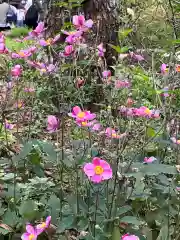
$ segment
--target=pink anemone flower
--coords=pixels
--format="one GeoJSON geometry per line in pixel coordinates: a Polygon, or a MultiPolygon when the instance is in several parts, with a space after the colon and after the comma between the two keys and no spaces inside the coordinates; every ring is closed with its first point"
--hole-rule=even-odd
{"type": "Polygon", "coordinates": [[[73,106],[72,112],[68,114],[69,116],[74,118],[78,121],[80,122],[84,122],[92,120],[96,118],[96,114],[94,114],[89,111],[82,111],[80,107],[76,106],[74,108],[73,106]]]}
{"type": "Polygon", "coordinates": [[[44,22],[39,22],[38,26],[30,33],[30,36],[37,37],[45,30],[44,27],[44,22]]]}
{"type": "Polygon", "coordinates": [[[64,56],[69,56],[73,54],[74,53],[74,49],[72,45],[67,45],[64,49],[64,56]]]}
{"type": "Polygon", "coordinates": [[[27,226],[26,224],[26,231],[21,237],[22,240],[36,240],[38,236],[38,231],[37,233],[36,227],[35,229],[32,225],[28,224],[27,226]]]}
{"type": "Polygon", "coordinates": [[[43,223],[37,225],[36,228],[38,235],[40,234],[44,231],[50,226],[51,220],[51,216],[49,216],[47,217],[45,222],[41,222],[43,223]]]}
{"type": "Polygon", "coordinates": [[[150,158],[146,157],[144,159],[144,163],[151,163],[157,160],[156,158],[152,156],[153,157],[148,157],[150,158]]]}
{"type": "Polygon", "coordinates": [[[139,237],[135,235],[126,234],[122,236],[121,239],[124,240],[139,240],[139,237]]]}
{"type": "Polygon", "coordinates": [[[98,52],[98,56],[100,57],[104,57],[104,52],[105,54],[106,50],[107,49],[103,48],[103,43],[102,43],[97,46],[98,52]]]}
{"type": "Polygon", "coordinates": [[[54,132],[58,129],[59,121],[55,116],[51,115],[49,115],[47,121],[47,131],[50,133],[54,132]]]}
{"type": "Polygon", "coordinates": [[[76,15],[74,16],[73,17],[73,24],[76,28],[81,30],[85,32],[86,31],[88,31],[88,29],[92,28],[93,24],[93,21],[90,19],[86,21],[84,15],[76,15]]]}
{"type": "Polygon", "coordinates": [[[167,65],[163,63],[161,66],[161,73],[163,74],[167,74],[168,73],[168,69],[167,65]]]}
{"type": "Polygon", "coordinates": [[[112,177],[112,170],[109,164],[104,160],[97,157],[94,157],[92,161],[92,163],[86,163],[83,168],[84,173],[85,173],[90,180],[95,183],[99,183],[105,180],[111,179],[112,177]]]}
{"type": "Polygon", "coordinates": [[[126,133],[120,134],[120,135],[113,129],[109,127],[105,130],[105,135],[109,138],[119,139],[124,137],[125,135],[126,137],[126,133]]]}
{"type": "Polygon", "coordinates": [[[11,75],[15,77],[19,77],[21,75],[22,71],[22,69],[20,65],[15,65],[11,70],[11,75]]]}
{"type": "Polygon", "coordinates": [[[111,71],[110,70],[106,70],[102,72],[102,74],[103,78],[110,78],[111,76],[111,71]]]}
{"type": "Polygon", "coordinates": [[[75,31],[69,32],[62,30],[62,33],[68,36],[66,38],[65,40],[67,43],[72,44],[76,43],[78,39],[82,34],[84,32],[80,31],[75,31]]]}

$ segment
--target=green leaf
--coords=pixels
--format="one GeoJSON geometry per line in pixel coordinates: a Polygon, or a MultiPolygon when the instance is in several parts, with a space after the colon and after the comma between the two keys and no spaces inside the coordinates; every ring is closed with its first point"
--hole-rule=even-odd
{"type": "Polygon", "coordinates": [[[32,148],[33,145],[31,141],[27,143],[23,146],[23,147],[20,153],[12,158],[13,163],[14,162],[17,162],[21,159],[27,158],[25,157],[31,152],[32,148]]]}
{"type": "Polygon", "coordinates": [[[121,47],[119,46],[117,46],[110,44],[107,45],[111,46],[111,48],[115,50],[117,53],[121,53],[121,47]]]}
{"type": "Polygon", "coordinates": [[[124,214],[132,210],[132,207],[128,205],[124,205],[126,206],[122,206],[121,208],[117,210],[117,215],[119,215],[119,216],[124,214]]]}
{"type": "Polygon", "coordinates": [[[19,208],[19,213],[24,217],[30,220],[31,218],[31,220],[35,217],[37,210],[37,206],[33,200],[28,200],[24,202],[23,201],[19,208]]]}
{"type": "Polygon", "coordinates": [[[118,32],[119,39],[123,39],[128,36],[128,34],[132,32],[134,30],[132,29],[125,29],[118,32]]]}
{"type": "Polygon", "coordinates": [[[154,164],[143,165],[142,169],[141,167],[141,172],[142,172],[148,175],[157,175],[161,173],[168,174],[173,174],[171,175],[177,174],[177,172],[176,167],[164,164],[160,164],[152,163],[154,164]]]}
{"type": "Polygon", "coordinates": [[[155,136],[156,134],[155,130],[151,127],[147,127],[146,131],[147,137],[149,137],[150,138],[155,136]]]}
{"type": "Polygon", "coordinates": [[[135,217],[133,216],[125,216],[119,220],[121,221],[119,222],[126,223],[127,223],[135,225],[139,225],[143,224],[143,222],[135,217]]]}
{"type": "Polygon", "coordinates": [[[49,207],[51,210],[52,223],[55,224],[57,223],[57,218],[59,217],[60,209],[60,200],[57,196],[53,194],[52,196],[51,194],[50,200],[49,198],[47,205],[48,203],[49,207]]]}
{"type": "Polygon", "coordinates": [[[43,150],[43,153],[44,151],[47,155],[48,160],[51,161],[55,162],[57,159],[57,154],[53,145],[53,144],[50,143],[45,141],[42,141],[41,144],[41,146],[43,150]]]}
{"type": "Polygon", "coordinates": [[[18,224],[19,220],[19,219],[15,212],[12,212],[9,208],[5,213],[3,217],[3,223],[8,225],[12,227],[14,227],[18,224]]]}
{"type": "Polygon", "coordinates": [[[6,235],[12,231],[10,231],[8,230],[0,227],[0,234],[5,235],[6,235]]]}

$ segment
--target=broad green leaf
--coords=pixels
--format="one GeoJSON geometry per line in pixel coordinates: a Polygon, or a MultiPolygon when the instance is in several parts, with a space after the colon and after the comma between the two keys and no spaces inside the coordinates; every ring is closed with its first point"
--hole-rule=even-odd
{"type": "Polygon", "coordinates": [[[52,214],[50,214],[52,218],[52,223],[55,224],[57,223],[57,220],[59,216],[60,212],[60,199],[55,195],[51,195],[50,199],[48,201],[48,205],[50,209],[51,213],[52,214]]]}
{"type": "Polygon", "coordinates": [[[177,174],[177,172],[176,167],[169,165],[164,164],[160,164],[152,163],[154,164],[143,165],[143,167],[139,170],[148,175],[156,175],[161,173],[168,174],[177,174]]]}
{"type": "Polygon", "coordinates": [[[9,208],[5,213],[3,217],[3,223],[8,225],[12,227],[15,227],[19,221],[19,219],[15,212],[12,212],[9,208]]]}
{"type": "Polygon", "coordinates": [[[32,220],[35,216],[37,211],[37,207],[36,203],[32,200],[26,200],[28,201],[23,201],[19,208],[19,213],[24,217],[30,220],[32,220]]]}
{"type": "Polygon", "coordinates": [[[147,127],[146,131],[147,137],[149,137],[150,138],[155,136],[156,134],[155,130],[151,127],[147,127]]]}
{"type": "Polygon", "coordinates": [[[139,225],[143,224],[143,222],[135,217],[136,216],[125,216],[119,220],[123,223],[127,223],[135,225],[139,225]]]}
{"type": "Polygon", "coordinates": [[[53,145],[54,144],[49,143],[51,142],[42,141],[41,144],[41,146],[43,150],[43,153],[44,151],[47,155],[48,160],[51,161],[55,162],[57,159],[57,154],[53,145]]]}
{"type": "Polygon", "coordinates": [[[132,210],[132,207],[128,205],[124,205],[126,206],[123,206],[117,210],[117,215],[119,215],[119,216],[124,214],[132,210]]]}

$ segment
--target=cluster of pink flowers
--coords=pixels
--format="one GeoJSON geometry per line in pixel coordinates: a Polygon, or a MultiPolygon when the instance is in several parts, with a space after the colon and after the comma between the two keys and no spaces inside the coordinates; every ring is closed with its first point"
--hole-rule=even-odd
{"type": "Polygon", "coordinates": [[[128,108],[124,106],[122,106],[119,108],[120,112],[121,113],[127,116],[139,117],[152,118],[159,118],[160,116],[160,114],[158,110],[153,110],[155,109],[150,110],[150,109],[144,106],[142,106],[139,108],[128,108]]]}
{"type": "Polygon", "coordinates": [[[41,224],[36,225],[35,227],[30,224],[27,224],[26,227],[26,231],[23,235],[22,233],[21,239],[24,240],[36,240],[38,236],[39,235],[43,232],[50,226],[51,220],[51,216],[48,216],[46,219],[46,221],[41,223],[41,224]]]}
{"type": "Polygon", "coordinates": [[[62,32],[67,36],[65,40],[65,41],[69,44],[65,47],[63,55],[66,56],[64,57],[72,55],[75,51],[75,49],[74,45],[83,42],[83,36],[82,38],[83,33],[88,31],[93,26],[93,22],[91,19],[87,20],[84,19],[86,18],[82,15],[76,15],[74,16],[73,17],[73,24],[75,28],[75,30],[70,32],[66,31],[63,30],[62,32]]]}
{"type": "Polygon", "coordinates": [[[84,173],[86,174],[89,179],[90,180],[95,183],[99,183],[105,180],[111,179],[112,177],[112,170],[109,164],[104,160],[97,157],[94,157],[92,161],[92,163],[86,163],[83,168],[84,173]]]}

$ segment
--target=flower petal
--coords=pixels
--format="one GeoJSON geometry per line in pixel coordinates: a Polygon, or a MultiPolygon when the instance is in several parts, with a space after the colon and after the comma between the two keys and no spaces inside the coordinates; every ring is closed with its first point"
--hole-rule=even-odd
{"type": "Polygon", "coordinates": [[[26,229],[27,233],[34,234],[35,235],[36,234],[35,231],[34,227],[32,225],[28,224],[27,226],[26,224],[26,229]]]}
{"type": "Polygon", "coordinates": [[[29,240],[29,236],[30,234],[26,232],[27,233],[22,234],[21,239],[24,240],[29,240]]]}
{"type": "Polygon", "coordinates": [[[85,174],[89,177],[92,177],[95,173],[94,169],[94,165],[91,163],[87,163],[85,164],[83,169],[85,174]]]}
{"type": "Polygon", "coordinates": [[[73,106],[73,113],[76,115],[81,112],[82,112],[81,108],[79,106],[75,106],[74,108],[73,106]]]}
{"type": "Polygon", "coordinates": [[[98,157],[94,157],[92,163],[94,164],[92,165],[99,166],[100,166],[101,159],[98,157]]]}
{"type": "Polygon", "coordinates": [[[95,183],[100,183],[103,179],[102,180],[102,175],[95,175],[91,177],[90,180],[95,183]]]}

